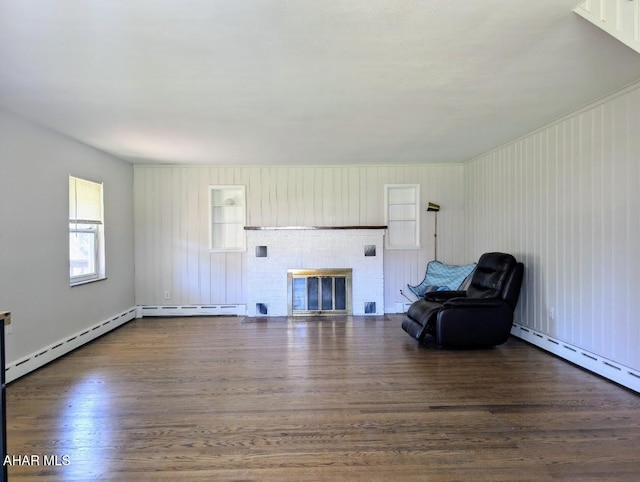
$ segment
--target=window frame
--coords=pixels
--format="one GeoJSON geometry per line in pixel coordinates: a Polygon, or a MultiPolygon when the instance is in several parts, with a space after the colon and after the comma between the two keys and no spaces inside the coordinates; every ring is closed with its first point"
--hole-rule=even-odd
{"type": "Polygon", "coordinates": [[[99,279],[101,270],[100,267],[100,247],[99,224],[80,224],[72,222],[69,223],[70,247],[71,249],[71,237],[80,234],[89,234],[93,235],[93,253],[89,260],[90,265],[93,265],[92,272],[78,275],[73,275],[71,272],[72,268],[71,263],[71,253],[70,256],[70,284],[72,285],[84,283],[99,279]],[[87,226],[80,228],[78,226],[87,226]]]}
{"type": "Polygon", "coordinates": [[[104,231],[104,186],[102,182],[97,182],[71,175],[69,175],[69,207],[70,211],[69,220],[69,283],[71,287],[89,283],[106,279],[105,266],[104,231]],[[93,247],[92,252],[89,257],[89,262],[93,269],[88,273],[73,275],[72,257],[73,239],[71,237],[78,234],[89,234],[93,235],[93,247]],[[96,210],[97,214],[95,219],[75,219],[78,217],[77,212],[82,210],[79,206],[77,181],[87,183],[91,183],[99,186],[99,206],[96,210]],[[75,214],[71,212],[73,209],[77,210],[75,214]],[[72,191],[72,181],[74,186],[72,191]]]}

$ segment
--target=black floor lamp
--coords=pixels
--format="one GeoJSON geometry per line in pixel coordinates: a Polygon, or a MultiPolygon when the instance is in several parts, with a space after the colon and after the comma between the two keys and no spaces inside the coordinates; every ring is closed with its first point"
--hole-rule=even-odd
{"type": "Polygon", "coordinates": [[[428,212],[434,212],[435,214],[434,237],[434,260],[437,260],[437,219],[438,213],[440,209],[440,205],[430,202],[428,202],[427,211],[428,212]]]}

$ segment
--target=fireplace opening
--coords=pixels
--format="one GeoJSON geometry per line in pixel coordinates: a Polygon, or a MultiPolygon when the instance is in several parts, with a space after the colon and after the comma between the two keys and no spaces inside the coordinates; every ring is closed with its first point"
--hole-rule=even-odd
{"type": "Polygon", "coordinates": [[[288,316],[321,315],[352,314],[352,269],[300,269],[287,271],[288,281],[288,316]]]}

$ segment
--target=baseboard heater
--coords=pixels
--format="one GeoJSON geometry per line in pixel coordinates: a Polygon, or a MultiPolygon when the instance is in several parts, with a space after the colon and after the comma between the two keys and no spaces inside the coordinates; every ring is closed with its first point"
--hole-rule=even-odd
{"type": "Polygon", "coordinates": [[[7,365],[5,370],[6,382],[10,382],[33,371],[112,330],[136,318],[136,309],[132,308],[113,317],[86,328],[80,332],[66,337],[25,357],[7,365]]]}
{"type": "Polygon", "coordinates": [[[137,307],[137,317],[164,317],[177,316],[181,317],[188,316],[244,316],[246,313],[246,305],[226,304],[220,305],[141,305],[137,307]]]}
{"type": "Polygon", "coordinates": [[[569,361],[581,367],[619,384],[636,392],[640,393],[640,372],[598,355],[578,347],[554,338],[548,335],[515,322],[510,333],[519,338],[569,361]]]}

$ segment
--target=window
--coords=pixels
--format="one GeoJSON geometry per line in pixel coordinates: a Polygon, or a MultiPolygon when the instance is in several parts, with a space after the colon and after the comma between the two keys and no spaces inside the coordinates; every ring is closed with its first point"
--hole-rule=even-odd
{"type": "Polygon", "coordinates": [[[74,285],[105,278],[104,261],[104,236],[103,213],[103,184],[69,176],[69,250],[70,284],[74,285]]]}

